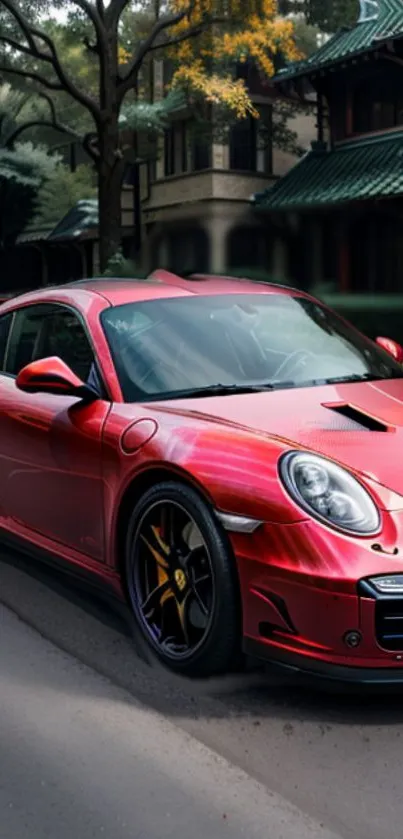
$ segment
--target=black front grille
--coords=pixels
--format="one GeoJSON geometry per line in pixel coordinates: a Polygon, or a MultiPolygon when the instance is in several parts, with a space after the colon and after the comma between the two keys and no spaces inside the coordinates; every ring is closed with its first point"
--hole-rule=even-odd
{"type": "Polygon", "coordinates": [[[385,650],[394,651],[403,651],[403,599],[379,600],[376,605],[376,635],[378,644],[385,650]]]}

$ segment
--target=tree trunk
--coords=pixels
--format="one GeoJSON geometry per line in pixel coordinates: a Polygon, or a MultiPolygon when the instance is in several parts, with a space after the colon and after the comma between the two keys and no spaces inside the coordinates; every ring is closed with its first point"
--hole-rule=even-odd
{"type": "Polygon", "coordinates": [[[109,261],[121,247],[121,193],[124,168],[124,162],[119,147],[118,120],[114,118],[103,125],[99,132],[99,141],[100,159],[98,165],[99,232],[99,256],[101,273],[105,271],[109,261]]]}

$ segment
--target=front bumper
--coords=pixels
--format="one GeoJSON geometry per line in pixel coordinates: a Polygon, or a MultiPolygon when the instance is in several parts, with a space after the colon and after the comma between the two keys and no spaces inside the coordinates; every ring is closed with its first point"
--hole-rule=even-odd
{"type": "Polygon", "coordinates": [[[318,659],[307,659],[301,655],[286,653],[278,650],[274,653],[268,650],[265,645],[253,639],[244,638],[243,649],[245,655],[265,662],[285,676],[295,677],[307,684],[320,684],[349,688],[403,688],[403,668],[371,667],[361,666],[357,667],[325,662],[318,659]]]}
{"type": "Polygon", "coordinates": [[[244,651],[249,655],[271,662],[290,674],[303,674],[308,678],[347,685],[386,686],[403,685],[403,594],[398,597],[383,596],[367,583],[372,575],[403,573],[403,517],[400,512],[396,517],[400,532],[397,544],[402,546],[395,555],[377,555],[369,540],[352,540],[318,529],[316,525],[305,523],[290,525],[266,525],[252,537],[239,536],[233,544],[238,563],[242,594],[244,651]],[[360,638],[356,645],[349,644],[352,632],[360,638]]]}

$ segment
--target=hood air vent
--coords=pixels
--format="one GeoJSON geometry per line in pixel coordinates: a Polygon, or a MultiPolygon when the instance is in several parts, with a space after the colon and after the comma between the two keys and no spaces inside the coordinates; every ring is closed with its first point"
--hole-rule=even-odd
{"type": "Polygon", "coordinates": [[[390,430],[384,423],[362,412],[357,408],[352,405],[346,404],[325,404],[324,407],[351,421],[356,428],[351,430],[362,430],[380,432],[386,432],[390,430]]]}

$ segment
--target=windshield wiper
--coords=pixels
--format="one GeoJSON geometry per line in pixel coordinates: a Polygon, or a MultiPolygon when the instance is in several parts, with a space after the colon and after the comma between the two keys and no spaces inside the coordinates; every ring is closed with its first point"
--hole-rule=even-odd
{"type": "MultiPolygon", "coordinates": [[[[390,377],[367,373],[361,374],[353,374],[342,376],[314,380],[313,384],[324,384],[328,385],[332,384],[355,383],[374,381],[381,381],[390,377]]],[[[391,376],[391,378],[400,378],[400,376],[391,376]]]]}
{"type": "MultiPolygon", "coordinates": [[[[235,394],[242,394],[255,393],[267,391],[271,391],[275,389],[275,385],[269,384],[224,384],[219,383],[212,385],[203,387],[191,388],[179,391],[169,395],[169,398],[181,399],[186,398],[192,398],[214,396],[221,396],[235,394]]],[[[166,393],[163,398],[167,398],[166,393]]]]}
{"type": "Polygon", "coordinates": [[[204,386],[147,395],[147,402],[188,399],[216,396],[259,393],[285,389],[294,389],[297,385],[295,381],[288,380],[283,382],[281,381],[245,384],[223,384],[219,383],[211,385],[204,386]]]}

